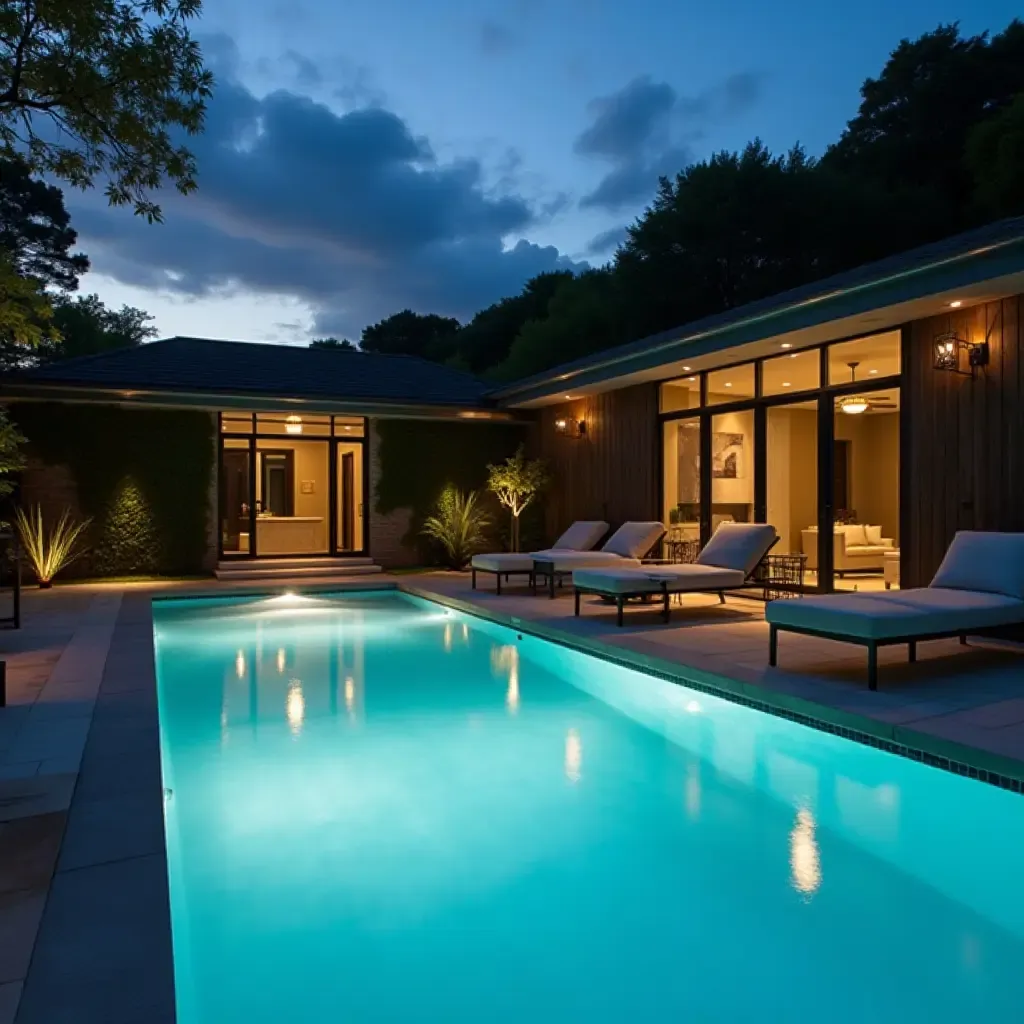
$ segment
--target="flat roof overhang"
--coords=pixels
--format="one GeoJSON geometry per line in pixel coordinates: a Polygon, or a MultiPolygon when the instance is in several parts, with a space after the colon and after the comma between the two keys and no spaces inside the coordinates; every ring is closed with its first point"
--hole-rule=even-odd
{"type": "Polygon", "coordinates": [[[1023,235],[859,283],[743,314],[740,308],[734,318],[709,318],[708,324],[673,330],[566,365],[489,393],[501,408],[530,409],[645,382],[656,381],[776,354],[784,343],[793,351],[827,342],[890,330],[912,321],[951,311],[951,301],[966,307],[1024,292],[1024,239],[1023,235]]]}
{"type": "Polygon", "coordinates": [[[128,408],[179,409],[214,412],[236,410],[259,412],[274,412],[293,409],[305,411],[309,414],[331,414],[380,418],[490,422],[527,422],[528,418],[514,411],[478,406],[435,405],[411,402],[385,402],[336,400],[332,401],[317,398],[244,394],[228,392],[189,392],[166,389],[122,387],[101,387],[78,384],[47,383],[9,380],[0,382],[0,402],[43,401],[82,404],[113,404],[128,408]]]}

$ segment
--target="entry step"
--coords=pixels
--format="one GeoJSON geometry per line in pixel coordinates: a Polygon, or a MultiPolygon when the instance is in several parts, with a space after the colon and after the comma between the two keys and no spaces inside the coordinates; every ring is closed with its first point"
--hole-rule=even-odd
{"type": "Polygon", "coordinates": [[[247,580],[287,578],[310,579],[373,575],[383,571],[370,558],[362,557],[346,558],[291,558],[223,560],[218,563],[215,572],[216,578],[223,580],[247,580]]]}

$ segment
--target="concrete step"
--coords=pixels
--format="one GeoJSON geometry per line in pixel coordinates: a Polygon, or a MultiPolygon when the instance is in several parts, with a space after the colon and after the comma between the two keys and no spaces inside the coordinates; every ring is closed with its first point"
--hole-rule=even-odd
{"type": "Polygon", "coordinates": [[[375,564],[368,558],[298,558],[294,559],[279,559],[224,561],[219,562],[215,570],[215,576],[222,580],[247,580],[288,578],[313,579],[371,575],[382,572],[381,567],[375,564]]]}

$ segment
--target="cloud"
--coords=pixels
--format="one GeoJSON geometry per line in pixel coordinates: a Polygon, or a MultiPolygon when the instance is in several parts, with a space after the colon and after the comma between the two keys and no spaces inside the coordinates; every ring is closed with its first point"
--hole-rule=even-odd
{"type": "Polygon", "coordinates": [[[584,254],[589,257],[597,257],[611,254],[626,240],[628,233],[627,227],[621,226],[609,229],[598,234],[591,239],[585,247],[584,254]]]}
{"type": "Polygon", "coordinates": [[[596,207],[616,211],[650,197],[660,176],[674,174],[694,159],[694,143],[701,138],[710,123],[737,116],[756,102],[760,95],[761,78],[753,73],[741,73],[730,76],[713,88],[692,96],[682,96],[668,83],[652,81],[649,76],[638,77],[613,94],[595,99],[588,105],[592,121],[575,140],[574,152],[612,165],[610,169],[594,189],[580,200],[580,207],[596,207]]]}
{"type": "Polygon", "coordinates": [[[160,195],[166,223],[151,227],[124,211],[111,211],[97,192],[68,196],[74,222],[98,272],[129,284],[185,296],[272,294],[299,299],[309,304],[317,332],[357,336],[364,325],[405,307],[466,318],[484,306],[518,290],[528,278],[540,272],[574,266],[559,250],[521,241],[508,245],[550,214],[516,192],[496,192],[488,186],[480,162],[470,159],[439,161],[430,144],[395,113],[376,106],[340,113],[295,92],[281,89],[260,98],[221,71],[202,135],[188,141],[198,160],[198,191],[185,198],[169,191],[160,195]]]}
{"type": "Polygon", "coordinates": [[[482,53],[489,56],[498,56],[503,55],[515,48],[519,41],[515,33],[506,26],[491,20],[485,20],[480,24],[478,34],[478,44],[482,53]]]}

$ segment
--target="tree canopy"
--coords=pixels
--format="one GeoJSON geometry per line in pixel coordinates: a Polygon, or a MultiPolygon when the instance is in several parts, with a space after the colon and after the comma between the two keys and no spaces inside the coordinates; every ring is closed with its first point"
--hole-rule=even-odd
{"type": "Polygon", "coordinates": [[[461,326],[457,319],[430,314],[422,315],[406,309],[363,329],[359,348],[367,352],[414,355],[437,361],[444,361],[453,355],[455,350],[454,339],[461,326]]]}
{"type": "Polygon", "coordinates": [[[203,66],[200,48],[189,32],[189,23],[201,13],[200,0],[0,0],[0,157],[24,156],[32,173],[47,172],[79,188],[90,187],[97,176],[105,176],[107,199],[114,205],[130,205],[149,220],[160,219],[160,209],[150,194],[168,181],[183,193],[195,188],[195,159],[190,151],[176,137],[200,132],[213,77],[203,66]]]}

